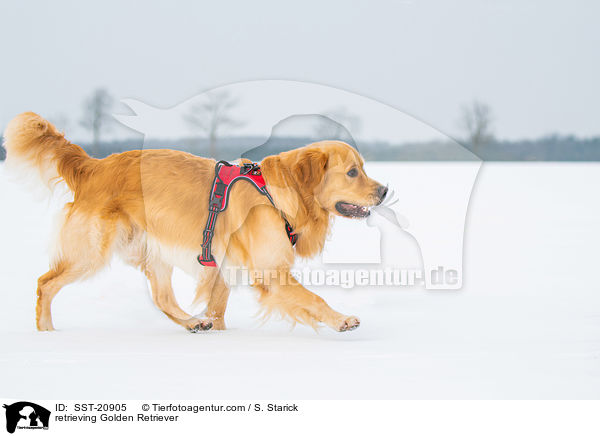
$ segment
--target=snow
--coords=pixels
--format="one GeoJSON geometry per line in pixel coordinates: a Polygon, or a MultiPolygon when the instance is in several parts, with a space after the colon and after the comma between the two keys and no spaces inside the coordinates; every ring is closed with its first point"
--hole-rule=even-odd
{"type": "MultiPolygon", "coordinates": [[[[600,299],[597,262],[600,243],[599,163],[484,163],[470,201],[465,232],[462,290],[426,290],[422,288],[361,287],[349,290],[321,286],[315,290],[336,310],[361,317],[361,327],[354,332],[336,333],[325,327],[318,332],[274,319],[263,324],[254,316],[259,308],[250,289],[233,289],[227,314],[228,331],[190,334],[170,321],[152,305],[143,275],[117,261],[92,279],[65,287],[52,304],[55,332],[38,333],[34,326],[36,280],[47,268],[52,205],[33,197],[18,185],[8,181],[0,167],[0,225],[3,230],[0,252],[0,344],[0,384],[4,398],[172,399],[405,399],[412,398],[493,399],[583,399],[600,398],[600,299]]],[[[188,310],[193,295],[193,282],[179,271],[173,281],[181,305],[188,310]]],[[[338,226],[361,245],[361,238],[372,238],[374,229],[363,223],[354,227],[338,226]]],[[[390,164],[370,163],[370,175],[381,181],[392,179],[390,164]]],[[[418,255],[419,249],[409,237],[396,249],[418,255]]],[[[393,174],[424,164],[394,164],[393,174]]],[[[431,164],[443,172],[445,164],[431,164]]]]}

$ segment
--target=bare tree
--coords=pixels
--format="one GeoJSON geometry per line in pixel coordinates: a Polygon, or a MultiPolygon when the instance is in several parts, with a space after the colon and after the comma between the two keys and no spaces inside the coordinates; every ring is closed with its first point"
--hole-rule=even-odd
{"type": "Polygon", "coordinates": [[[476,154],[480,151],[481,147],[494,141],[493,135],[491,131],[491,127],[493,118],[490,106],[484,103],[474,100],[471,104],[463,106],[461,113],[460,124],[466,135],[466,140],[476,154]]]}
{"type": "Polygon", "coordinates": [[[206,101],[195,105],[191,108],[190,112],[184,116],[185,121],[195,130],[199,130],[207,136],[209,143],[209,151],[210,157],[215,157],[216,153],[216,147],[218,135],[221,129],[227,127],[231,129],[239,127],[244,124],[231,116],[231,111],[240,101],[231,95],[228,91],[208,92],[206,101]]]}
{"type": "Polygon", "coordinates": [[[92,154],[98,157],[101,134],[110,129],[110,123],[112,119],[110,115],[110,110],[113,104],[113,99],[105,88],[98,88],[84,101],[83,110],[83,116],[80,121],[80,125],[91,132],[92,136],[92,154]]]}
{"type": "Polygon", "coordinates": [[[359,117],[347,111],[347,110],[344,106],[324,112],[322,115],[329,118],[336,123],[324,122],[317,128],[316,135],[321,139],[337,139],[344,140],[348,132],[354,136],[359,133],[361,125],[361,121],[359,117]]]}

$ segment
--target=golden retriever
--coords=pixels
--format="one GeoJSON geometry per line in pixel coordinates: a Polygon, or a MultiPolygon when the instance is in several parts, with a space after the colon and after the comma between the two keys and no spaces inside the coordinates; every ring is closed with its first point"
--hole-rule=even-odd
{"type": "MultiPolygon", "coordinates": [[[[34,113],[28,112],[15,117],[7,126],[4,137],[8,165],[21,164],[36,172],[49,187],[64,182],[73,195],[73,200],[64,206],[49,271],[38,279],[36,315],[37,328],[41,331],[53,330],[50,302],[64,285],[91,276],[105,266],[113,254],[118,254],[128,263],[142,270],[150,282],[153,301],[169,318],[193,332],[210,329],[225,329],[224,316],[229,295],[229,288],[219,268],[203,267],[196,259],[200,252],[215,164],[214,160],[175,150],[135,150],[111,155],[103,159],[90,158],[82,148],[70,142],[51,123],[34,113]],[[171,277],[174,265],[179,267],[197,279],[196,300],[207,302],[207,310],[201,319],[188,315],[177,303],[172,290],[171,277]]],[[[323,141],[265,158],[260,165],[275,207],[249,183],[237,183],[232,188],[228,208],[220,214],[216,224],[212,252],[219,265],[227,264],[248,268],[254,280],[252,284],[267,314],[277,310],[285,318],[315,327],[321,322],[338,331],[352,330],[360,325],[358,317],[344,315],[332,309],[323,299],[304,288],[290,273],[295,256],[310,257],[322,251],[333,215],[357,218],[368,216],[370,207],[381,203],[388,189],[366,176],[363,167],[363,159],[354,148],[340,141],[323,141]],[[283,214],[298,234],[297,244],[293,247],[285,233],[283,214]]]]}

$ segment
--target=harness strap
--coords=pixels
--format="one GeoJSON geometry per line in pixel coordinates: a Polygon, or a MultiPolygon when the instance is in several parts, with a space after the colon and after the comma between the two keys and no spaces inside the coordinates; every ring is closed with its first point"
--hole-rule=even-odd
{"type": "MultiPolygon", "coordinates": [[[[204,266],[216,267],[216,263],[211,253],[211,244],[214,233],[215,224],[219,213],[224,211],[228,204],[229,195],[231,186],[240,179],[244,179],[250,182],[261,194],[266,196],[274,207],[275,205],[273,199],[268,191],[266,187],[266,183],[262,175],[259,165],[255,163],[239,165],[234,165],[224,161],[218,161],[215,167],[215,177],[213,182],[209,199],[209,212],[203,235],[202,252],[197,258],[198,262],[204,266]]],[[[289,240],[292,245],[296,244],[298,236],[294,231],[282,212],[280,213],[285,223],[285,229],[289,240]]]]}

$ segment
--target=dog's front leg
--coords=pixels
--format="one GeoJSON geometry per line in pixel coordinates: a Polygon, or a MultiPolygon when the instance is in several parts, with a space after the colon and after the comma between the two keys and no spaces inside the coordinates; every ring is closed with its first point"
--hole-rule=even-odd
{"type": "Polygon", "coordinates": [[[214,279],[210,293],[210,297],[207,304],[206,315],[208,319],[210,319],[213,324],[213,330],[225,330],[226,328],[224,317],[230,292],[229,288],[225,282],[221,273],[217,272],[214,279]]]}
{"type": "Polygon", "coordinates": [[[259,297],[260,303],[264,306],[267,313],[277,311],[294,322],[298,322],[316,327],[318,323],[322,322],[337,331],[341,332],[356,329],[360,324],[358,317],[344,315],[332,309],[322,298],[303,287],[291,274],[289,270],[280,270],[273,272],[264,272],[255,274],[259,279],[255,282],[254,286],[260,293],[259,297]]]}

